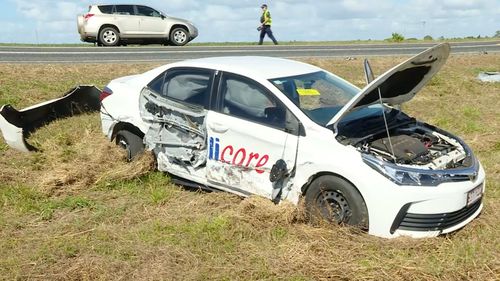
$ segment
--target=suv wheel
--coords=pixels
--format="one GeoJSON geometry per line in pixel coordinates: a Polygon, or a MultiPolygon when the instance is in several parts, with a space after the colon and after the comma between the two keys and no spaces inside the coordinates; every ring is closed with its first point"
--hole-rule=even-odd
{"type": "Polygon", "coordinates": [[[107,46],[115,46],[119,43],[120,39],[119,33],[118,32],[115,28],[111,27],[105,27],[100,31],[99,36],[99,40],[102,45],[107,46]]]}
{"type": "Polygon", "coordinates": [[[170,40],[172,43],[173,44],[177,46],[182,46],[188,43],[189,35],[188,31],[184,28],[179,28],[181,27],[173,29],[170,35],[170,40]]]}

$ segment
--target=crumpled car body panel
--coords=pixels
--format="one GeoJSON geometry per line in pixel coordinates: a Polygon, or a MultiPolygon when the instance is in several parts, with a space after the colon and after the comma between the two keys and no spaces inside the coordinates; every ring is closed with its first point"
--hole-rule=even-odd
{"type": "Polygon", "coordinates": [[[100,102],[99,97],[101,90],[93,85],[80,85],[66,92],[62,97],[28,107],[21,110],[17,110],[9,104],[3,105],[0,109],[0,129],[7,144],[11,147],[24,152],[35,151],[38,149],[30,144],[25,140],[28,136],[39,128],[57,119],[73,116],[87,112],[99,111],[100,107],[100,102]]]}

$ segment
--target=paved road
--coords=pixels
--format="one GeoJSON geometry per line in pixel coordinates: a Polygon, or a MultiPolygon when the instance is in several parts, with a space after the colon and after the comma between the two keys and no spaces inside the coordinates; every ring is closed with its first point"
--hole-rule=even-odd
{"type": "MultiPolygon", "coordinates": [[[[195,58],[217,56],[256,55],[291,58],[312,57],[319,57],[323,58],[336,57],[411,55],[418,53],[435,44],[428,43],[408,44],[400,44],[327,45],[313,45],[295,46],[285,45],[271,46],[267,45],[261,46],[214,46],[210,47],[202,46],[193,46],[177,47],[152,45],[145,47],[23,47],[0,47],[0,63],[100,63],[105,62],[109,63],[148,62],[164,62],[195,58]]],[[[500,41],[492,41],[490,42],[475,42],[451,43],[451,53],[500,53],[500,41]]]]}

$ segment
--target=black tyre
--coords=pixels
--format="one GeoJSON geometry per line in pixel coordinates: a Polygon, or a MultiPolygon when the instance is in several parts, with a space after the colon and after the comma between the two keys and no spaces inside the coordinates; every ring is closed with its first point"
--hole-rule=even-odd
{"type": "Polygon", "coordinates": [[[189,41],[189,32],[184,28],[179,27],[174,29],[173,29],[170,34],[170,41],[173,45],[180,46],[186,45],[189,41]]]}
{"type": "Polygon", "coordinates": [[[100,31],[99,36],[99,42],[104,46],[117,46],[120,40],[120,36],[118,31],[115,28],[111,27],[105,27],[100,31]]]}
{"type": "Polygon", "coordinates": [[[354,186],[342,178],[330,175],[325,175],[319,177],[312,182],[307,191],[305,197],[306,211],[308,216],[312,222],[317,222],[320,220],[325,220],[332,223],[344,224],[357,226],[364,229],[368,229],[368,214],[365,202],[360,194],[354,186]]]}
{"type": "Polygon", "coordinates": [[[135,134],[129,131],[125,130],[120,130],[116,135],[115,140],[116,144],[126,150],[127,156],[127,160],[129,161],[133,160],[133,158],[145,150],[144,149],[143,139],[135,134]]]}

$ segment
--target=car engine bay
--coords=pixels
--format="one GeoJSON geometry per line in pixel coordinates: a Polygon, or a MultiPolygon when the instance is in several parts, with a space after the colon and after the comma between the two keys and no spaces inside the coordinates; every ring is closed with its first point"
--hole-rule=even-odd
{"type": "Polygon", "coordinates": [[[467,156],[463,147],[455,140],[442,134],[429,130],[424,127],[418,126],[411,128],[396,129],[393,133],[390,138],[384,135],[372,138],[364,142],[360,143],[358,147],[361,151],[372,154],[384,160],[403,165],[416,166],[434,170],[441,170],[457,168],[467,166],[464,162],[467,156]]]}
{"type": "MultiPolygon", "coordinates": [[[[403,114],[399,114],[393,121],[393,125],[389,127],[389,137],[385,128],[381,125],[375,126],[378,128],[363,128],[363,130],[356,130],[352,128],[343,128],[340,132],[337,138],[342,144],[355,146],[360,152],[370,154],[384,161],[393,163],[402,166],[424,169],[435,170],[442,170],[469,167],[472,163],[472,160],[463,145],[454,137],[430,125],[416,121],[415,119],[403,114]]],[[[372,124],[379,123],[374,121],[372,124]]]]}

